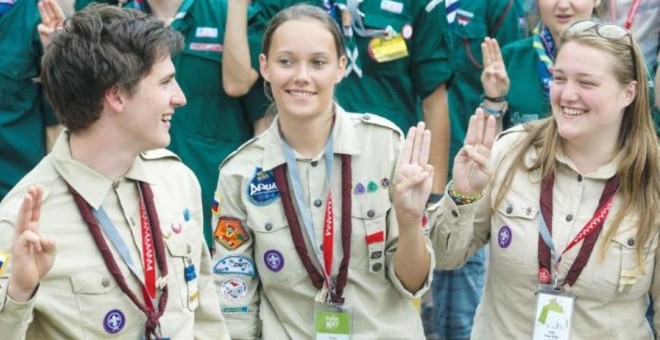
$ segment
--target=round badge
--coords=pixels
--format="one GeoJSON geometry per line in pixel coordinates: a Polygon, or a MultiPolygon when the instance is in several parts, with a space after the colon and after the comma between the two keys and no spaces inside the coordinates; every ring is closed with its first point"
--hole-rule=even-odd
{"type": "Polygon", "coordinates": [[[229,300],[238,300],[242,299],[246,297],[248,291],[248,287],[247,283],[243,280],[238,278],[229,278],[221,283],[220,290],[223,297],[229,300]]]}
{"type": "Polygon", "coordinates": [[[282,255],[279,251],[275,250],[269,250],[264,253],[264,263],[271,271],[275,272],[279,272],[283,268],[284,264],[284,259],[282,255]]]}
{"type": "Polygon", "coordinates": [[[411,25],[409,24],[407,24],[403,26],[402,31],[401,33],[403,38],[406,39],[406,40],[411,38],[413,34],[413,29],[411,25]]]}
{"type": "Polygon", "coordinates": [[[103,325],[106,332],[113,334],[117,333],[123,329],[125,325],[125,320],[126,322],[125,315],[120,310],[114,309],[105,314],[103,321],[103,325]]]}
{"type": "Polygon", "coordinates": [[[387,178],[383,178],[381,181],[381,185],[384,189],[389,187],[390,185],[390,180],[387,178]]]}
{"type": "Polygon", "coordinates": [[[498,233],[498,243],[501,248],[506,248],[510,245],[512,238],[512,234],[510,229],[508,226],[504,226],[502,227],[501,227],[498,233]]]}
{"type": "Polygon", "coordinates": [[[545,268],[540,268],[538,272],[538,274],[539,282],[542,284],[546,284],[550,283],[550,279],[551,279],[549,271],[545,268]]]}
{"type": "Polygon", "coordinates": [[[171,227],[173,232],[177,234],[179,234],[182,230],[182,225],[178,222],[174,222],[171,227]]]}

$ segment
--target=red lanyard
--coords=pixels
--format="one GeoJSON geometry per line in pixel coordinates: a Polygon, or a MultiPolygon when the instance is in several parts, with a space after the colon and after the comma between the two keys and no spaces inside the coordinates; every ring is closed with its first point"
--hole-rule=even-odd
{"type": "Polygon", "coordinates": [[[329,284],[332,273],[333,254],[334,236],[334,224],[333,203],[332,199],[331,190],[329,190],[327,198],[327,203],[326,207],[324,224],[323,235],[323,249],[325,266],[326,280],[329,284]]]}
{"type": "Polygon", "coordinates": [[[139,190],[140,205],[139,203],[140,212],[143,253],[143,264],[145,280],[145,284],[143,287],[143,293],[146,306],[151,313],[154,310],[153,301],[156,297],[156,264],[154,250],[154,244],[151,229],[151,225],[147,214],[143,196],[141,190],[139,190]]]}
{"type": "Polygon", "coordinates": [[[639,7],[640,0],[634,0],[629,11],[624,27],[626,30],[630,30],[632,26],[634,18],[638,10],[638,5],[639,7]]]}

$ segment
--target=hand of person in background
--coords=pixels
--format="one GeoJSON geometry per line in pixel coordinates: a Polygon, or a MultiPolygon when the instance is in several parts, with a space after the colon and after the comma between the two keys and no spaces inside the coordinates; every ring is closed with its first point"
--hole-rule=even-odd
{"type": "Polygon", "coordinates": [[[483,69],[481,77],[481,82],[486,96],[494,98],[505,96],[508,94],[510,87],[510,82],[504,63],[498,42],[494,39],[486,37],[481,45],[483,60],[483,69]]]}
{"type": "Polygon", "coordinates": [[[50,44],[52,32],[62,28],[65,20],[65,15],[59,4],[54,0],[43,0],[38,3],[38,8],[41,18],[41,22],[37,27],[42,45],[43,45],[44,49],[50,44]]]}
{"type": "Polygon", "coordinates": [[[52,240],[42,235],[39,230],[39,222],[43,189],[37,185],[29,188],[20,208],[13,238],[11,253],[11,263],[12,271],[9,278],[8,295],[15,301],[26,301],[30,299],[41,280],[53,266],[55,258],[55,244],[52,240]]]}
{"type": "MultiPolygon", "coordinates": [[[[405,223],[418,228],[432,187],[434,168],[428,163],[431,140],[431,132],[425,128],[425,122],[419,122],[416,127],[411,127],[409,131],[402,150],[396,175],[394,185],[394,204],[397,216],[399,220],[415,221],[413,223],[405,223]]],[[[406,227],[399,225],[400,229],[406,227]]]]}
{"type": "Polygon", "coordinates": [[[481,108],[478,108],[475,113],[470,119],[465,141],[463,148],[459,151],[454,161],[453,174],[453,188],[456,192],[464,194],[476,194],[481,193],[488,183],[489,175],[488,167],[491,149],[497,133],[496,124],[496,119],[492,116],[486,116],[481,108]]]}

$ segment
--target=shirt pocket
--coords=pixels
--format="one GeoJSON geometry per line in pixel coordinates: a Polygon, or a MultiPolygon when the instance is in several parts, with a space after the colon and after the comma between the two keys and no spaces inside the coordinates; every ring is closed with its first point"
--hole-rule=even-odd
{"type": "Polygon", "coordinates": [[[362,271],[367,271],[373,274],[380,274],[384,275],[385,271],[388,231],[387,225],[388,221],[388,214],[392,207],[387,190],[382,190],[374,193],[367,193],[360,195],[354,195],[352,203],[352,229],[351,254],[350,267],[362,271]]]}
{"type": "MultiPolygon", "coordinates": [[[[657,239],[655,238],[641,248],[641,258],[642,268],[638,267],[637,254],[637,249],[636,230],[634,229],[620,233],[613,238],[611,246],[618,255],[615,259],[614,263],[619,269],[616,274],[612,283],[616,290],[620,294],[628,294],[638,296],[646,293],[650,290],[655,259],[655,250],[657,247],[657,239]]],[[[594,252],[599,251],[596,245],[594,252]]],[[[626,226],[622,223],[621,227],[626,226]]]]}
{"type": "Polygon", "coordinates": [[[37,69],[37,64],[29,59],[11,56],[6,56],[0,55],[0,98],[4,98],[0,102],[0,111],[17,112],[26,111],[34,104],[34,100],[39,84],[35,84],[32,79],[38,76],[37,69]]]}
{"type": "Polygon", "coordinates": [[[506,268],[508,274],[512,270],[517,273],[525,273],[532,272],[535,276],[538,269],[538,264],[536,260],[538,255],[538,235],[537,220],[540,216],[538,207],[526,203],[522,200],[508,199],[501,204],[491,226],[491,250],[493,262],[498,264],[490,267],[495,268],[502,266],[506,268]]]}
{"type": "MultiPolygon", "coordinates": [[[[138,308],[122,290],[109,272],[95,271],[88,269],[75,274],[70,277],[72,287],[84,332],[86,338],[96,339],[113,337],[120,338],[131,333],[138,328],[144,327],[144,321],[146,317],[135,317],[144,313],[138,308]]],[[[129,272],[122,269],[122,275],[126,281],[129,281],[129,272]]],[[[142,303],[142,292],[138,290],[134,292],[142,303]]]]}
{"type": "Polygon", "coordinates": [[[199,304],[198,293],[198,279],[200,264],[200,256],[193,257],[193,254],[199,254],[200,249],[193,249],[195,244],[185,232],[180,234],[171,236],[165,240],[166,246],[170,255],[168,266],[168,276],[169,294],[179,295],[182,308],[194,311],[199,304]],[[192,276],[188,281],[186,278],[186,268],[192,276]],[[194,270],[189,268],[194,265],[194,270]],[[171,288],[175,288],[174,292],[171,288]]]}
{"type": "Polygon", "coordinates": [[[453,42],[455,57],[451,59],[454,70],[458,73],[464,73],[473,74],[475,70],[479,70],[483,68],[483,58],[480,46],[487,34],[487,27],[482,18],[476,16],[466,25],[452,25],[452,31],[455,37],[453,42]]]}

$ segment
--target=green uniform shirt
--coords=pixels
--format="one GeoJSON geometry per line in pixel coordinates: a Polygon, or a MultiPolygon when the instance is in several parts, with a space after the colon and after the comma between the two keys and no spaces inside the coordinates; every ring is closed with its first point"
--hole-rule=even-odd
{"type": "Polygon", "coordinates": [[[32,80],[38,76],[42,47],[36,28],[40,20],[36,0],[18,0],[10,10],[0,17],[0,68],[0,170],[0,201],[18,181],[39,162],[46,153],[45,126],[57,124],[54,113],[45,99],[41,86],[32,80]]]}
{"type": "Polygon", "coordinates": [[[433,2],[426,0],[365,0],[359,4],[359,11],[364,13],[363,22],[366,29],[384,30],[389,26],[400,35],[406,26],[412,28],[412,35],[405,39],[409,56],[400,59],[379,63],[369,55],[368,46],[371,38],[361,37],[354,33],[352,38],[347,38],[347,70],[345,78],[338,86],[336,94],[338,101],[347,111],[358,112],[371,112],[389,119],[405,132],[422,118],[417,103],[432,93],[441,84],[449,82],[452,74],[449,58],[449,44],[446,33],[447,25],[443,3],[433,2]]]}
{"type": "Polygon", "coordinates": [[[461,20],[456,20],[449,25],[449,32],[452,36],[452,65],[455,77],[448,94],[450,112],[451,134],[450,164],[449,168],[450,174],[453,167],[453,160],[458,151],[462,148],[470,118],[481,102],[480,96],[484,93],[480,78],[483,70],[481,44],[486,36],[496,38],[501,47],[518,40],[524,36],[526,28],[522,19],[523,13],[522,2],[518,0],[473,0],[461,2],[457,14],[461,20]]]}
{"type": "MultiPolygon", "coordinates": [[[[204,219],[204,229],[207,242],[212,246],[212,237],[210,225],[213,195],[218,176],[218,166],[223,159],[253,135],[252,123],[262,117],[268,106],[268,101],[264,94],[262,85],[258,82],[247,95],[239,99],[230,97],[225,93],[222,84],[221,65],[227,9],[227,0],[184,0],[172,24],[172,28],[182,33],[185,39],[184,50],[172,59],[176,69],[176,79],[186,96],[188,104],[176,110],[170,130],[172,140],[169,148],[180,156],[184,163],[191,168],[200,181],[202,192],[204,219]]],[[[261,36],[250,36],[249,40],[255,57],[260,49],[261,36]]],[[[133,2],[128,7],[141,9],[137,3],[133,2]]],[[[147,12],[149,8],[141,8],[147,12]]],[[[257,59],[253,58],[255,65],[257,59]]]]}
{"type": "Polygon", "coordinates": [[[74,4],[74,9],[76,12],[91,4],[92,3],[99,3],[113,5],[118,5],[120,1],[116,0],[76,0],[74,4]]]}

